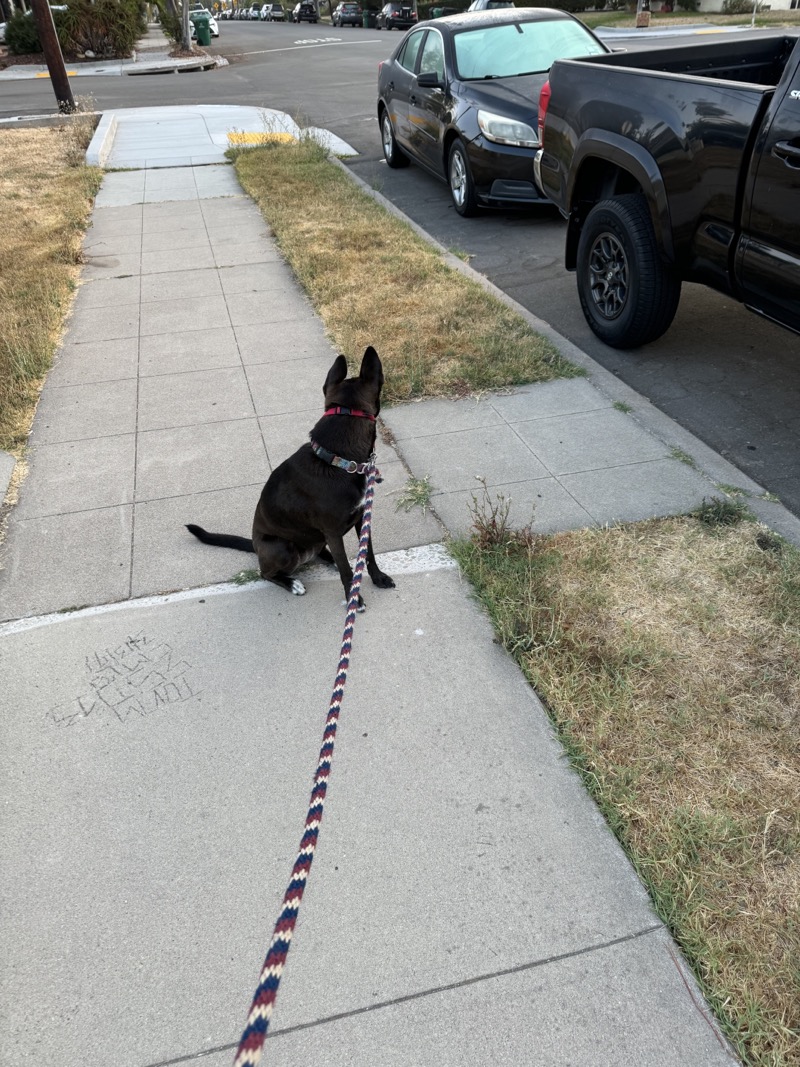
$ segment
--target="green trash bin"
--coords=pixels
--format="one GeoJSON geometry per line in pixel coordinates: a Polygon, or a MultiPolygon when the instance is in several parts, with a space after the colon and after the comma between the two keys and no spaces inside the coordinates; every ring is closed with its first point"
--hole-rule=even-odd
{"type": "Polygon", "coordinates": [[[211,42],[210,25],[208,16],[198,16],[193,20],[195,25],[198,44],[202,46],[210,46],[211,42]]]}
{"type": "Polygon", "coordinates": [[[362,13],[362,24],[363,28],[375,28],[377,24],[377,12],[366,8],[362,13]]]}

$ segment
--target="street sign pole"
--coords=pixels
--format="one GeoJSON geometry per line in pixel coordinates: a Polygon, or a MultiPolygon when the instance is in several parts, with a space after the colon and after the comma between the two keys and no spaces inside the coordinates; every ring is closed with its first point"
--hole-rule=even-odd
{"type": "Polygon", "coordinates": [[[47,0],[31,0],[31,6],[50,75],[51,82],[58,102],[59,110],[64,113],[73,113],[76,108],[54,24],[52,12],[47,0]]]}

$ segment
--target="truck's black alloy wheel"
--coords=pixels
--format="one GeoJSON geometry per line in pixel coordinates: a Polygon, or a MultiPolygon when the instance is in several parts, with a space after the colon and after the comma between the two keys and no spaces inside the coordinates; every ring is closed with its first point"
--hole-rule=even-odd
{"type": "Polygon", "coordinates": [[[580,300],[587,322],[598,337],[611,347],[632,348],[645,344],[661,336],[669,327],[677,310],[681,287],[680,279],[672,273],[661,257],[646,200],[640,194],[627,194],[597,203],[589,214],[581,232],[577,256],[577,281],[580,300]]]}

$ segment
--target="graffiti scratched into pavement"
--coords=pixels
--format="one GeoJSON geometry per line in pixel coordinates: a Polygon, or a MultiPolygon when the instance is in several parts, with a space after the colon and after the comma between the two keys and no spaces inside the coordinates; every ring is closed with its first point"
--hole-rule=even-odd
{"type": "Polygon", "coordinates": [[[58,727],[71,726],[88,718],[123,722],[131,718],[145,717],[174,705],[183,703],[200,695],[200,691],[193,687],[191,679],[191,665],[174,652],[167,642],[152,639],[140,631],[116,647],[97,651],[86,657],[85,663],[88,685],[87,690],[76,698],[49,711],[47,717],[58,727]]]}

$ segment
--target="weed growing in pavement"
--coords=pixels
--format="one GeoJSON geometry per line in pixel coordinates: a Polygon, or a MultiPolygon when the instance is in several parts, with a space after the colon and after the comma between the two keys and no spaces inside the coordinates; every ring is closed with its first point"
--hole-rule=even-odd
{"type": "Polygon", "coordinates": [[[481,485],[481,494],[471,493],[471,503],[468,508],[472,521],[471,527],[473,540],[480,548],[492,548],[513,545],[529,546],[535,537],[532,531],[533,517],[533,508],[530,520],[524,527],[515,528],[510,521],[510,514],[512,499],[499,492],[493,497],[483,477],[476,476],[481,485]]]}
{"type": "Polygon", "coordinates": [[[245,569],[234,574],[230,580],[235,584],[239,585],[243,585],[258,581],[259,581],[261,577],[260,572],[256,569],[245,569]]]}
{"type": "Polygon", "coordinates": [[[714,497],[709,500],[704,499],[702,503],[693,514],[701,522],[709,527],[730,526],[735,525],[747,519],[753,519],[752,513],[740,499],[725,499],[714,497]]]}
{"type": "Polygon", "coordinates": [[[402,509],[408,512],[415,507],[419,507],[424,515],[431,505],[431,497],[433,489],[430,483],[430,476],[426,475],[421,479],[410,474],[405,487],[397,501],[395,507],[396,511],[402,509]]]}
{"type": "Polygon", "coordinates": [[[737,498],[740,497],[749,497],[750,495],[748,491],[740,487],[731,484],[723,483],[717,483],[717,488],[722,492],[729,496],[737,498]]]}
{"type": "Polygon", "coordinates": [[[678,447],[673,447],[671,450],[670,455],[675,459],[694,469],[698,469],[696,463],[693,457],[684,450],[678,447]]]}

